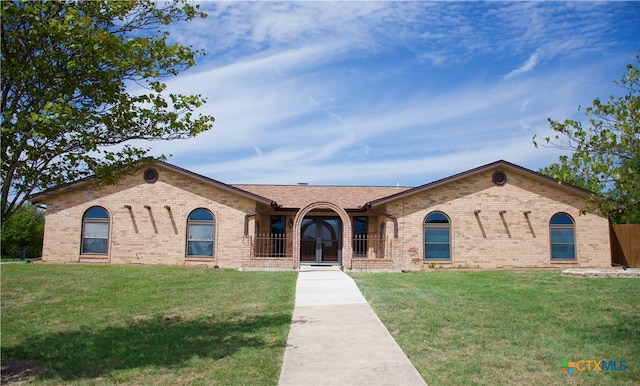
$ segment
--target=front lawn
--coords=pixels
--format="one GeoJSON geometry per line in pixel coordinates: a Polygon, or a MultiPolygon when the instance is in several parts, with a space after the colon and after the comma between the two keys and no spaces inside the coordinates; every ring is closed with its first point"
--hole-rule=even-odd
{"type": "MultiPolygon", "coordinates": [[[[429,385],[498,384],[511,385],[520,384],[561,385],[594,384],[603,385],[640,384],[640,280],[632,278],[582,278],[562,277],[558,271],[453,271],[427,273],[381,274],[351,274],[370,304],[429,385]],[[564,358],[574,362],[580,360],[615,361],[619,370],[624,359],[627,371],[574,371],[569,375],[561,369],[564,358]]],[[[580,368],[590,365],[583,361],[580,368]]]]}
{"type": "Polygon", "coordinates": [[[3,265],[1,273],[2,305],[1,345],[3,360],[27,360],[40,366],[40,374],[32,380],[36,384],[229,384],[270,385],[277,384],[293,308],[296,272],[248,272],[180,267],[59,265],[31,264],[27,265],[3,265]]]}

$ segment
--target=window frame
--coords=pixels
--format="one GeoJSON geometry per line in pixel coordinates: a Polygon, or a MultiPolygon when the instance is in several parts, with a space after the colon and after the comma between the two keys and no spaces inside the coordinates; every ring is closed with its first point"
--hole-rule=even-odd
{"type": "Polygon", "coordinates": [[[573,261],[577,260],[576,240],[576,236],[575,221],[573,217],[567,213],[563,212],[557,212],[550,217],[549,224],[549,247],[550,259],[555,262],[562,261],[573,261]],[[563,243],[553,242],[553,230],[566,230],[568,229],[572,231],[572,243],[563,243]],[[572,253],[573,257],[554,257],[554,245],[572,245],[572,253]],[[553,224],[553,219],[560,215],[565,216],[571,221],[571,224],[553,224]]]}
{"type": "Polygon", "coordinates": [[[270,215],[270,224],[269,247],[269,255],[272,257],[287,257],[286,229],[286,225],[287,215],[270,215]]]}
{"type": "Polygon", "coordinates": [[[97,204],[86,209],[83,214],[82,221],[80,251],[80,255],[85,256],[108,256],[110,250],[109,245],[110,243],[111,217],[107,209],[97,204]],[[86,228],[88,224],[106,224],[107,227],[106,238],[102,238],[94,237],[90,238],[86,237],[87,232],[86,228]],[[106,240],[104,248],[104,252],[93,252],[87,251],[85,240],[106,240]],[[107,218],[101,217],[87,217],[90,211],[95,209],[99,209],[103,211],[107,218]]]}
{"type": "Polygon", "coordinates": [[[426,215],[423,221],[423,261],[445,261],[447,262],[452,260],[452,223],[450,217],[445,213],[441,211],[432,211],[426,215]],[[447,229],[448,233],[448,243],[436,242],[427,243],[427,232],[430,230],[437,230],[447,229]],[[436,245],[448,245],[448,257],[445,258],[441,257],[428,257],[427,254],[428,249],[427,244],[436,245]],[[446,222],[427,222],[430,216],[435,214],[441,214],[446,220],[446,222]]]}
{"type": "Polygon", "coordinates": [[[352,243],[353,255],[355,257],[367,257],[368,253],[368,240],[369,218],[368,216],[353,216],[353,225],[352,229],[354,242],[352,243]],[[356,226],[357,221],[364,224],[364,233],[359,232],[360,228],[356,226]],[[365,236],[358,239],[357,236],[365,236]]]}
{"type": "Polygon", "coordinates": [[[215,244],[216,228],[216,216],[212,211],[206,208],[196,208],[188,214],[187,221],[186,241],[185,254],[186,258],[200,258],[213,259],[215,256],[215,250],[216,242],[215,244]],[[212,228],[210,240],[190,240],[191,232],[191,226],[211,226],[212,228]],[[207,242],[211,243],[211,255],[195,254],[191,254],[191,250],[190,245],[197,242],[200,243],[207,242]],[[211,216],[212,220],[191,219],[191,217],[199,211],[207,211],[211,216]]]}

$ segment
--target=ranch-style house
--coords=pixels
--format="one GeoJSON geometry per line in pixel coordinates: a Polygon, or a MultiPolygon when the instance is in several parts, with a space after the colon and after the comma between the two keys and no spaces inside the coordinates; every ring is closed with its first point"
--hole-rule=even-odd
{"type": "Polygon", "coordinates": [[[46,219],[42,261],[78,263],[196,265],[226,268],[298,268],[302,265],[337,265],[346,270],[421,270],[434,267],[471,268],[527,268],[578,267],[605,268],[611,266],[608,219],[597,214],[580,214],[590,193],[577,187],[560,183],[546,176],[511,163],[501,160],[416,187],[277,185],[229,185],[164,162],[159,162],[123,176],[116,185],[96,186],[93,177],[49,189],[30,197],[31,202],[46,205],[46,219]]]}

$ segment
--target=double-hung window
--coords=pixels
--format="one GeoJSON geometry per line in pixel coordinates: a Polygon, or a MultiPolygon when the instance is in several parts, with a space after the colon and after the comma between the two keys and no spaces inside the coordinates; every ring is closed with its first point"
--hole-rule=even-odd
{"type": "Polygon", "coordinates": [[[189,215],[188,220],[187,245],[187,257],[214,257],[214,243],[215,219],[212,213],[206,209],[196,209],[189,215]]]}
{"type": "Polygon", "coordinates": [[[82,233],[81,254],[106,255],[108,253],[109,229],[110,222],[108,212],[103,208],[98,206],[94,206],[85,211],[83,218],[82,233]]]}
{"type": "Polygon", "coordinates": [[[424,225],[424,259],[428,260],[432,259],[447,260],[451,259],[451,224],[449,219],[443,212],[432,212],[425,218],[424,225]]]}
{"type": "Polygon", "coordinates": [[[551,260],[570,259],[575,259],[575,225],[573,220],[567,213],[557,213],[550,219],[550,233],[551,255],[551,260]]]}

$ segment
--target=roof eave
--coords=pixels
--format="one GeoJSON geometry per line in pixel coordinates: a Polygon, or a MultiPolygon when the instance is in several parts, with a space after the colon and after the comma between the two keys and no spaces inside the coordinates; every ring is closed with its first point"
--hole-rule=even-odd
{"type": "Polygon", "coordinates": [[[399,199],[424,191],[428,190],[483,172],[500,167],[504,167],[519,171],[528,175],[539,181],[550,184],[555,184],[564,189],[585,197],[585,198],[595,193],[573,185],[560,182],[552,178],[531,170],[503,160],[499,160],[494,162],[447,177],[395,194],[375,200],[366,203],[363,207],[375,207],[383,205],[395,200],[399,199]]]}
{"type": "MultiPolygon", "coordinates": [[[[225,191],[230,192],[272,207],[276,207],[279,205],[274,201],[267,198],[235,187],[210,178],[187,170],[163,161],[157,161],[155,165],[168,169],[176,173],[198,180],[207,184],[213,185],[225,191]]],[[[93,175],[65,184],[58,185],[27,197],[27,200],[35,203],[39,203],[43,202],[45,198],[54,195],[64,193],[66,190],[79,187],[100,177],[93,175]]]]}
{"type": "Polygon", "coordinates": [[[28,195],[26,198],[27,201],[34,203],[42,203],[46,197],[49,197],[54,195],[63,193],[64,191],[84,185],[98,178],[94,175],[92,175],[81,179],[49,188],[34,194],[28,195]]]}
{"type": "Polygon", "coordinates": [[[156,163],[175,172],[195,179],[208,184],[212,184],[219,188],[228,192],[234,193],[244,197],[270,206],[277,207],[278,205],[276,202],[270,199],[244,190],[224,183],[219,181],[190,171],[163,161],[159,161],[156,163]]]}

